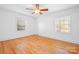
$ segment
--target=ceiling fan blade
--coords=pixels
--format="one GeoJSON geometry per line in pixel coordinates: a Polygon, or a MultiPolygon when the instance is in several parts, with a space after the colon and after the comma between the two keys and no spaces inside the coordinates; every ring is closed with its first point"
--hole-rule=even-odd
{"type": "Polygon", "coordinates": [[[32,12],[33,15],[35,12],[32,12]]]}
{"type": "Polygon", "coordinates": [[[40,14],[43,14],[41,11],[40,14]]]}
{"type": "Polygon", "coordinates": [[[39,4],[37,4],[35,5],[38,10],[39,8],[39,4]]]}
{"type": "Polygon", "coordinates": [[[40,9],[40,11],[48,11],[48,9],[40,9]]]}
{"type": "Polygon", "coordinates": [[[34,10],[31,8],[26,8],[26,10],[34,10]]]}

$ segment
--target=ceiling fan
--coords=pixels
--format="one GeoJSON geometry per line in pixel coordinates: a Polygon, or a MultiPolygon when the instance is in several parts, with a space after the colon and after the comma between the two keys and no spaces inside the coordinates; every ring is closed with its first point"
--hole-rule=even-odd
{"type": "Polygon", "coordinates": [[[35,4],[35,7],[33,8],[26,8],[26,10],[32,10],[34,12],[31,14],[44,14],[41,12],[45,11],[48,11],[48,8],[43,8],[41,9],[39,5],[40,4],[35,4]]]}

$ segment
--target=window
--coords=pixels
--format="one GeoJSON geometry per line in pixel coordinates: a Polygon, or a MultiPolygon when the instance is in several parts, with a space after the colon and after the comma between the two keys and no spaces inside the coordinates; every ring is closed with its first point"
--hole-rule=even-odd
{"type": "Polygon", "coordinates": [[[59,18],[59,21],[58,19],[56,25],[56,29],[58,32],[62,32],[66,33],[70,32],[70,16],[64,16],[63,18],[59,18]]]}

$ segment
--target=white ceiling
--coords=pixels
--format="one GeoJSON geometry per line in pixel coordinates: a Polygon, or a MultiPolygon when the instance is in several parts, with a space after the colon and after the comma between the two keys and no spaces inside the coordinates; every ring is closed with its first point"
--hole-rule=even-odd
{"type": "MultiPolygon", "coordinates": [[[[25,14],[26,15],[28,15],[37,17],[39,15],[32,14],[33,11],[27,10],[24,8],[32,8],[36,5],[32,4],[0,4],[0,7],[9,9],[10,10],[14,11],[25,14]]],[[[77,6],[79,5],[76,4],[42,4],[41,3],[40,8],[48,8],[48,12],[43,13],[45,14],[58,11],[70,8],[77,6]]]]}

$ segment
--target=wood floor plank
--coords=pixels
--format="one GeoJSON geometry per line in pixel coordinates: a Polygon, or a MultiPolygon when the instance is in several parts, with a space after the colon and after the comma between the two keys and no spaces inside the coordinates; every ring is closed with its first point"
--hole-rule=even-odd
{"type": "Polygon", "coordinates": [[[1,41],[0,43],[0,54],[4,53],[3,52],[3,46],[1,41]]]}
{"type": "Polygon", "coordinates": [[[0,53],[9,54],[59,54],[57,53],[61,54],[59,53],[64,54],[79,54],[79,44],[69,43],[71,42],[66,42],[58,40],[45,37],[37,35],[30,35],[32,36],[21,37],[23,38],[18,38],[14,39],[1,42],[0,43],[0,53]]]}

